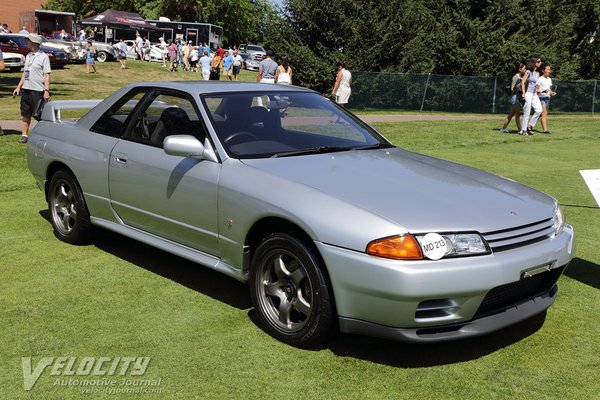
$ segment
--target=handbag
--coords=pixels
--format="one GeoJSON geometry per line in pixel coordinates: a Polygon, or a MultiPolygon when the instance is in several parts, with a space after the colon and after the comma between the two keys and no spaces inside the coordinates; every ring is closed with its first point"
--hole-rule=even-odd
{"type": "Polygon", "coordinates": [[[43,109],[46,103],[46,102],[42,97],[37,103],[33,113],[32,116],[36,121],[40,121],[42,119],[42,115],[43,109]]]}

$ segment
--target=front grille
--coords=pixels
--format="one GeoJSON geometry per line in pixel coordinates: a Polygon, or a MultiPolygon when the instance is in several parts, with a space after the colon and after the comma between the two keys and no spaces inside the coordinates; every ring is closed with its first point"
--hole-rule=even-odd
{"type": "Polygon", "coordinates": [[[10,58],[4,58],[4,62],[7,63],[20,63],[21,61],[21,59],[19,58],[14,57],[10,58]]]}
{"type": "Polygon", "coordinates": [[[565,266],[553,269],[547,272],[541,273],[529,278],[524,278],[518,281],[496,287],[489,291],[482,302],[474,318],[479,318],[497,313],[526,302],[534,298],[548,293],[554,287],[565,266]]]}
{"type": "Polygon", "coordinates": [[[544,240],[550,237],[554,234],[553,221],[552,217],[537,222],[512,228],[483,233],[481,233],[489,245],[493,252],[499,252],[523,246],[544,240]]]}
{"type": "Polygon", "coordinates": [[[60,52],[62,53],[55,53],[55,56],[57,60],[67,60],[67,54],[64,52],[60,52]]]}

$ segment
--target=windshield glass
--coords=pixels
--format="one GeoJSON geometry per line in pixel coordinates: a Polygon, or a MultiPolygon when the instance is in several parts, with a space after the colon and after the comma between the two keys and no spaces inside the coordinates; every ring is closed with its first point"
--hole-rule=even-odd
{"type": "Polygon", "coordinates": [[[292,156],[327,152],[344,151],[391,146],[385,139],[372,129],[327,99],[316,93],[308,92],[283,92],[267,92],[231,93],[203,96],[203,102],[211,117],[213,125],[221,142],[230,156],[237,158],[260,158],[292,156]]]}
{"type": "Polygon", "coordinates": [[[263,47],[251,45],[249,45],[248,47],[247,45],[247,50],[255,51],[259,51],[263,52],[265,51],[263,47]]]}

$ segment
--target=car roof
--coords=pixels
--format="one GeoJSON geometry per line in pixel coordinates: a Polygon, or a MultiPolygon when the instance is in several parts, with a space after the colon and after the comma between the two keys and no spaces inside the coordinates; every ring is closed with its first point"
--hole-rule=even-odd
{"type": "Polygon", "coordinates": [[[195,92],[207,94],[214,93],[227,93],[250,92],[278,92],[285,91],[304,92],[317,93],[309,89],[288,85],[283,86],[281,85],[260,83],[238,82],[201,81],[200,81],[166,81],[162,82],[140,82],[127,85],[131,88],[136,87],[146,87],[150,86],[159,88],[174,89],[189,92],[195,92]]]}

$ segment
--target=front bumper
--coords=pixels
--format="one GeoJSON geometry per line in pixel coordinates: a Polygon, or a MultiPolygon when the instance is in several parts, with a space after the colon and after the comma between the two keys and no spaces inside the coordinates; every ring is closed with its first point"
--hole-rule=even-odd
{"type": "Polygon", "coordinates": [[[574,255],[574,232],[571,226],[566,226],[562,233],[553,238],[518,248],[489,255],[439,260],[401,261],[383,259],[365,254],[321,243],[317,244],[330,276],[338,314],[340,319],[340,330],[345,333],[358,333],[412,342],[427,342],[451,340],[486,334],[529,318],[546,310],[554,301],[557,291],[555,282],[574,255]],[[547,266],[551,271],[538,275],[546,280],[541,285],[532,287],[523,277],[524,271],[547,266]],[[493,307],[489,307],[488,293],[495,295],[498,289],[509,290],[519,290],[525,287],[533,295],[520,298],[509,293],[496,304],[497,299],[492,299],[493,307]]]}

